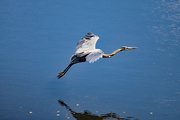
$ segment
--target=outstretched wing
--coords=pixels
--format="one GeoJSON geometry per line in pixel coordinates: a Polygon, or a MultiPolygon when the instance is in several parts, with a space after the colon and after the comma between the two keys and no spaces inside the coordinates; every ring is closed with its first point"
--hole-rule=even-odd
{"type": "Polygon", "coordinates": [[[89,61],[89,63],[92,63],[103,57],[103,53],[102,50],[98,49],[94,49],[96,50],[92,50],[89,55],[86,56],[86,61],[89,61]]]}
{"type": "Polygon", "coordinates": [[[95,50],[96,43],[99,38],[98,36],[93,34],[94,33],[89,32],[86,36],[77,43],[76,50],[76,54],[81,54],[79,53],[87,52],[93,50],[95,50]]]}

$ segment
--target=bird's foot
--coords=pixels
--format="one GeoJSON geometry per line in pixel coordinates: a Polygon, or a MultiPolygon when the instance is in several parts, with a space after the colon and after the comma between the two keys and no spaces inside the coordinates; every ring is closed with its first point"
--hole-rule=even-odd
{"type": "Polygon", "coordinates": [[[59,75],[57,77],[58,79],[62,77],[64,74],[64,72],[63,72],[59,73],[59,75]]]}

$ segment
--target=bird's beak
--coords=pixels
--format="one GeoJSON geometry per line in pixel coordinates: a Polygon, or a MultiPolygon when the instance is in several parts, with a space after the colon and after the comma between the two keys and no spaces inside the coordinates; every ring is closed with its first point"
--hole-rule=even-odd
{"type": "Polygon", "coordinates": [[[128,47],[128,50],[137,49],[139,48],[137,47],[128,47]]]}

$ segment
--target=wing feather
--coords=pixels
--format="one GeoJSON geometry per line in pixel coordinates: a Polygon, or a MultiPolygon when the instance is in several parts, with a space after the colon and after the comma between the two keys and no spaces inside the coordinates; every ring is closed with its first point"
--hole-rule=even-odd
{"type": "Polygon", "coordinates": [[[89,34],[87,35],[77,43],[76,50],[76,54],[82,53],[85,52],[90,51],[95,49],[96,43],[99,38],[98,36],[91,33],[87,33],[89,34]]]}
{"type": "Polygon", "coordinates": [[[92,51],[91,52],[90,54],[86,56],[86,61],[89,61],[89,63],[92,63],[96,61],[101,58],[102,58],[103,54],[102,50],[98,49],[96,49],[92,51]]]}

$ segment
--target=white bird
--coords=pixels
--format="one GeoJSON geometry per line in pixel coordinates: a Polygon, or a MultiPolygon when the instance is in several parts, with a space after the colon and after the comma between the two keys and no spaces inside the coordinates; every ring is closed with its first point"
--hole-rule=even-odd
{"type": "Polygon", "coordinates": [[[94,33],[89,32],[89,33],[77,43],[75,55],[72,56],[70,62],[70,63],[66,69],[57,76],[58,78],[58,79],[62,77],[69,69],[72,65],[76,64],[76,63],[89,61],[89,63],[92,63],[96,61],[101,58],[110,58],[116,54],[121,51],[136,49],[138,48],[136,47],[127,47],[125,46],[121,48],[114,51],[113,53],[109,54],[104,54],[102,50],[98,49],[95,48],[96,44],[96,43],[99,38],[98,36],[93,34],[94,33]]]}

